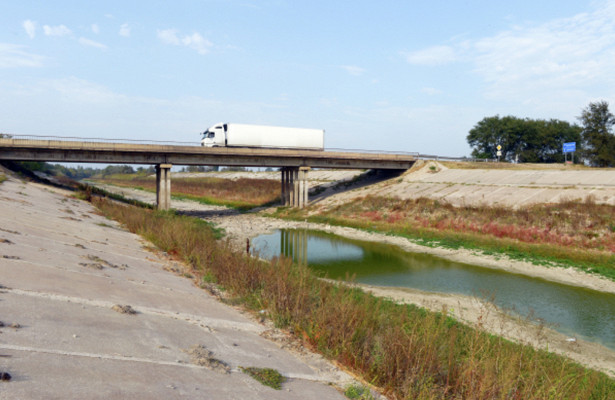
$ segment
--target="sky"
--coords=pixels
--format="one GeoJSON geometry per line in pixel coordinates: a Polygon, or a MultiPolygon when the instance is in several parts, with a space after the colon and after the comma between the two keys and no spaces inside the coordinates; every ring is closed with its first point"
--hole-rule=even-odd
{"type": "Polygon", "coordinates": [[[575,123],[583,108],[595,100],[615,101],[615,0],[528,0],[496,1],[490,0],[372,1],[273,0],[77,1],[4,1],[0,2],[0,132],[18,135],[42,135],[96,138],[191,142],[199,144],[200,133],[218,122],[228,122],[325,129],[325,148],[414,152],[453,157],[469,156],[471,152],[465,137],[480,119],[496,115],[540,119],[558,119],[575,123]]]}

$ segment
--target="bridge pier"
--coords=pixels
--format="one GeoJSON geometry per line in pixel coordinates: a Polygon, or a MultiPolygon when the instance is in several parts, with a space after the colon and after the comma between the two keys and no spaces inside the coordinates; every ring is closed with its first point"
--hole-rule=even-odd
{"type": "Polygon", "coordinates": [[[280,239],[280,248],[283,255],[290,258],[295,262],[299,264],[307,264],[307,232],[304,230],[291,230],[289,231],[281,232],[280,239]]]}
{"type": "Polygon", "coordinates": [[[309,188],[307,180],[307,174],[311,167],[283,167],[281,170],[281,202],[283,206],[287,206],[299,208],[304,208],[308,203],[308,192],[309,188]]]}
{"type": "Polygon", "coordinates": [[[171,175],[170,177],[171,164],[157,164],[156,167],[156,194],[157,210],[168,210],[171,205],[171,175]]]}

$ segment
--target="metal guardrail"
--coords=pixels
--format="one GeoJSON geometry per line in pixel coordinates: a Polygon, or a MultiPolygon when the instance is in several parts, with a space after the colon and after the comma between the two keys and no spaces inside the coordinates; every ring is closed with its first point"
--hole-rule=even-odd
{"type": "Polygon", "coordinates": [[[340,152],[367,153],[389,154],[396,155],[407,155],[416,157],[420,154],[417,152],[391,151],[389,150],[376,150],[354,149],[331,148],[326,148],[323,150],[328,151],[340,152]]]}
{"type": "Polygon", "coordinates": [[[200,146],[200,143],[190,142],[168,141],[143,140],[127,139],[105,138],[92,138],[74,137],[56,136],[34,135],[17,135],[4,133],[0,133],[0,135],[4,135],[4,138],[23,140],[42,140],[65,141],[95,142],[108,143],[127,143],[142,144],[165,145],[192,146],[200,146]]]}
{"type": "Polygon", "coordinates": [[[473,162],[496,162],[496,159],[479,159],[467,157],[452,157],[433,155],[429,155],[417,153],[417,158],[424,160],[447,161],[473,162]]]}

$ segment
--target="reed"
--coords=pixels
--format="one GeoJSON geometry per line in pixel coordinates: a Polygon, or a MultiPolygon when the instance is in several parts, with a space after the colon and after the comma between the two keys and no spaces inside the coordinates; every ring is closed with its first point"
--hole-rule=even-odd
{"type": "Polygon", "coordinates": [[[198,279],[213,280],[229,294],[252,310],[265,310],[278,326],[291,330],[314,349],[341,363],[394,399],[615,399],[615,381],[603,374],[582,367],[563,357],[490,335],[478,327],[465,326],[443,313],[435,313],[410,305],[402,305],[367,294],[359,289],[330,283],[315,277],[306,266],[294,265],[287,259],[275,259],[270,263],[232,251],[229,242],[216,240],[209,226],[193,218],[127,206],[94,197],[92,201],[106,215],[121,222],[131,231],[140,234],[165,251],[184,261],[198,279]]]}

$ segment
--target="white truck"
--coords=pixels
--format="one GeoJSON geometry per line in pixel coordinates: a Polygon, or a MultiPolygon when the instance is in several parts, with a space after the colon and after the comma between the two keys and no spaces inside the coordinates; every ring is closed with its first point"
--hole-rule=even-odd
{"type": "Polygon", "coordinates": [[[201,145],[207,147],[247,147],[270,148],[302,149],[313,150],[324,150],[324,130],[318,129],[293,128],[229,123],[219,123],[211,127],[202,133],[201,145]]]}

